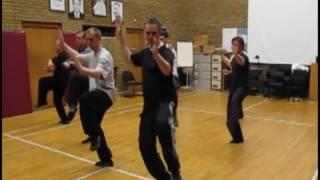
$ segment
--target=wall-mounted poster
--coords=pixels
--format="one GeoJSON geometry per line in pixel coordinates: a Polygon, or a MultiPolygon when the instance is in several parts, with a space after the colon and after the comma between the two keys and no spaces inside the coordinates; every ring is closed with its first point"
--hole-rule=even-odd
{"type": "Polygon", "coordinates": [[[49,9],[53,11],[63,11],[64,13],[65,9],[65,0],[49,0],[49,9]]]}
{"type": "Polygon", "coordinates": [[[111,19],[112,17],[111,21],[114,22],[115,19],[118,18],[119,18],[120,21],[124,20],[123,19],[123,6],[122,2],[116,1],[112,1],[111,4],[111,19]]]}
{"type": "Polygon", "coordinates": [[[93,10],[92,8],[93,12],[93,15],[98,16],[105,16],[107,15],[106,0],[92,0],[93,10]]]}
{"type": "Polygon", "coordinates": [[[85,14],[84,13],[84,0],[69,0],[69,14],[68,12],[69,18],[78,20],[83,19],[84,19],[85,14]]]}

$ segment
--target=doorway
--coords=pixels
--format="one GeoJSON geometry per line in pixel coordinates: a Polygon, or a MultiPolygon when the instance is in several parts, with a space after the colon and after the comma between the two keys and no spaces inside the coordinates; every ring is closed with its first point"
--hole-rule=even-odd
{"type": "MultiPolygon", "coordinates": [[[[61,27],[61,23],[49,23],[27,22],[22,22],[23,29],[26,34],[26,38],[27,54],[29,71],[30,83],[31,94],[33,107],[37,106],[38,96],[38,83],[40,78],[46,76],[50,76],[53,74],[47,72],[44,70],[47,65],[49,59],[55,55],[55,43],[58,37],[58,31],[61,27]]],[[[49,106],[53,106],[53,98],[51,90],[47,96],[47,101],[49,106]]]]}

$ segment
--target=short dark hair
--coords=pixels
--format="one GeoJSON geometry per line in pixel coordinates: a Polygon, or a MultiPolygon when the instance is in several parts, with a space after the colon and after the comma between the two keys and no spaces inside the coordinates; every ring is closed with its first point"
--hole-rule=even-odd
{"type": "Polygon", "coordinates": [[[243,48],[245,48],[245,44],[243,38],[239,36],[237,36],[231,39],[233,40],[231,42],[233,43],[235,41],[239,42],[240,46],[241,51],[242,50],[246,50],[243,48]]]}
{"type": "Polygon", "coordinates": [[[159,20],[157,18],[153,17],[149,18],[145,23],[146,26],[146,24],[157,25],[159,30],[160,31],[161,24],[159,20]]]}
{"type": "Polygon", "coordinates": [[[165,37],[166,38],[170,37],[169,36],[168,28],[165,26],[161,26],[160,31],[160,35],[165,37]]]}

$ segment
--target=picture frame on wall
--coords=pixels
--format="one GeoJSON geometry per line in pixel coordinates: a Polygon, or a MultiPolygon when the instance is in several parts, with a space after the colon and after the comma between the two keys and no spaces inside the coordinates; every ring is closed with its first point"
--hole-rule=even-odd
{"type": "Polygon", "coordinates": [[[118,1],[112,1],[111,4],[111,21],[114,22],[116,18],[120,20],[121,21],[123,21],[123,6],[122,2],[118,1]]]}
{"type": "Polygon", "coordinates": [[[108,0],[92,0],[92,11],[94,16],[107,16],[107,6],[106,1],[108,0]]]}
{"type": "Polygon", "coordinates": [[[79,20],[80,20],[84,19],[85,15],[84,10],[84,0],[69,0],[69,10],[68,15],[70,19],[79,20]]]}
{"type": "Polygon", "coordinates": [[[65,12],[65,0],[49,0],[49,10],[54,11],[58,11],[65,12]]]}

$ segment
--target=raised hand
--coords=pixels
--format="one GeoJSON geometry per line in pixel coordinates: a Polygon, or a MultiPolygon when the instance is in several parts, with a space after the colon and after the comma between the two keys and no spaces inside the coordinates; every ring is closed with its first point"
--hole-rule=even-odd
{"type": "Polygon", "coordinates": [[[120,35],[121,31],[121,19],[120,18],[116,18],[113,23],[115,25],[116,29],[116,35],[120,35]]]}
{"type": "Polygon", "coordinates": [[[64,41],[63,33],[61,29],[59,29],[58,32],[58,41],[61,48],[63,49],[63,46],[65,42],[64,41]]]}
{"type": "Polygon", "coordinates": [[[159,40],[155,35],[154,37],[153,35],[152,40],[151,47],[153,53],[154,51],[154,53],[158,51],[159,40]]]}

